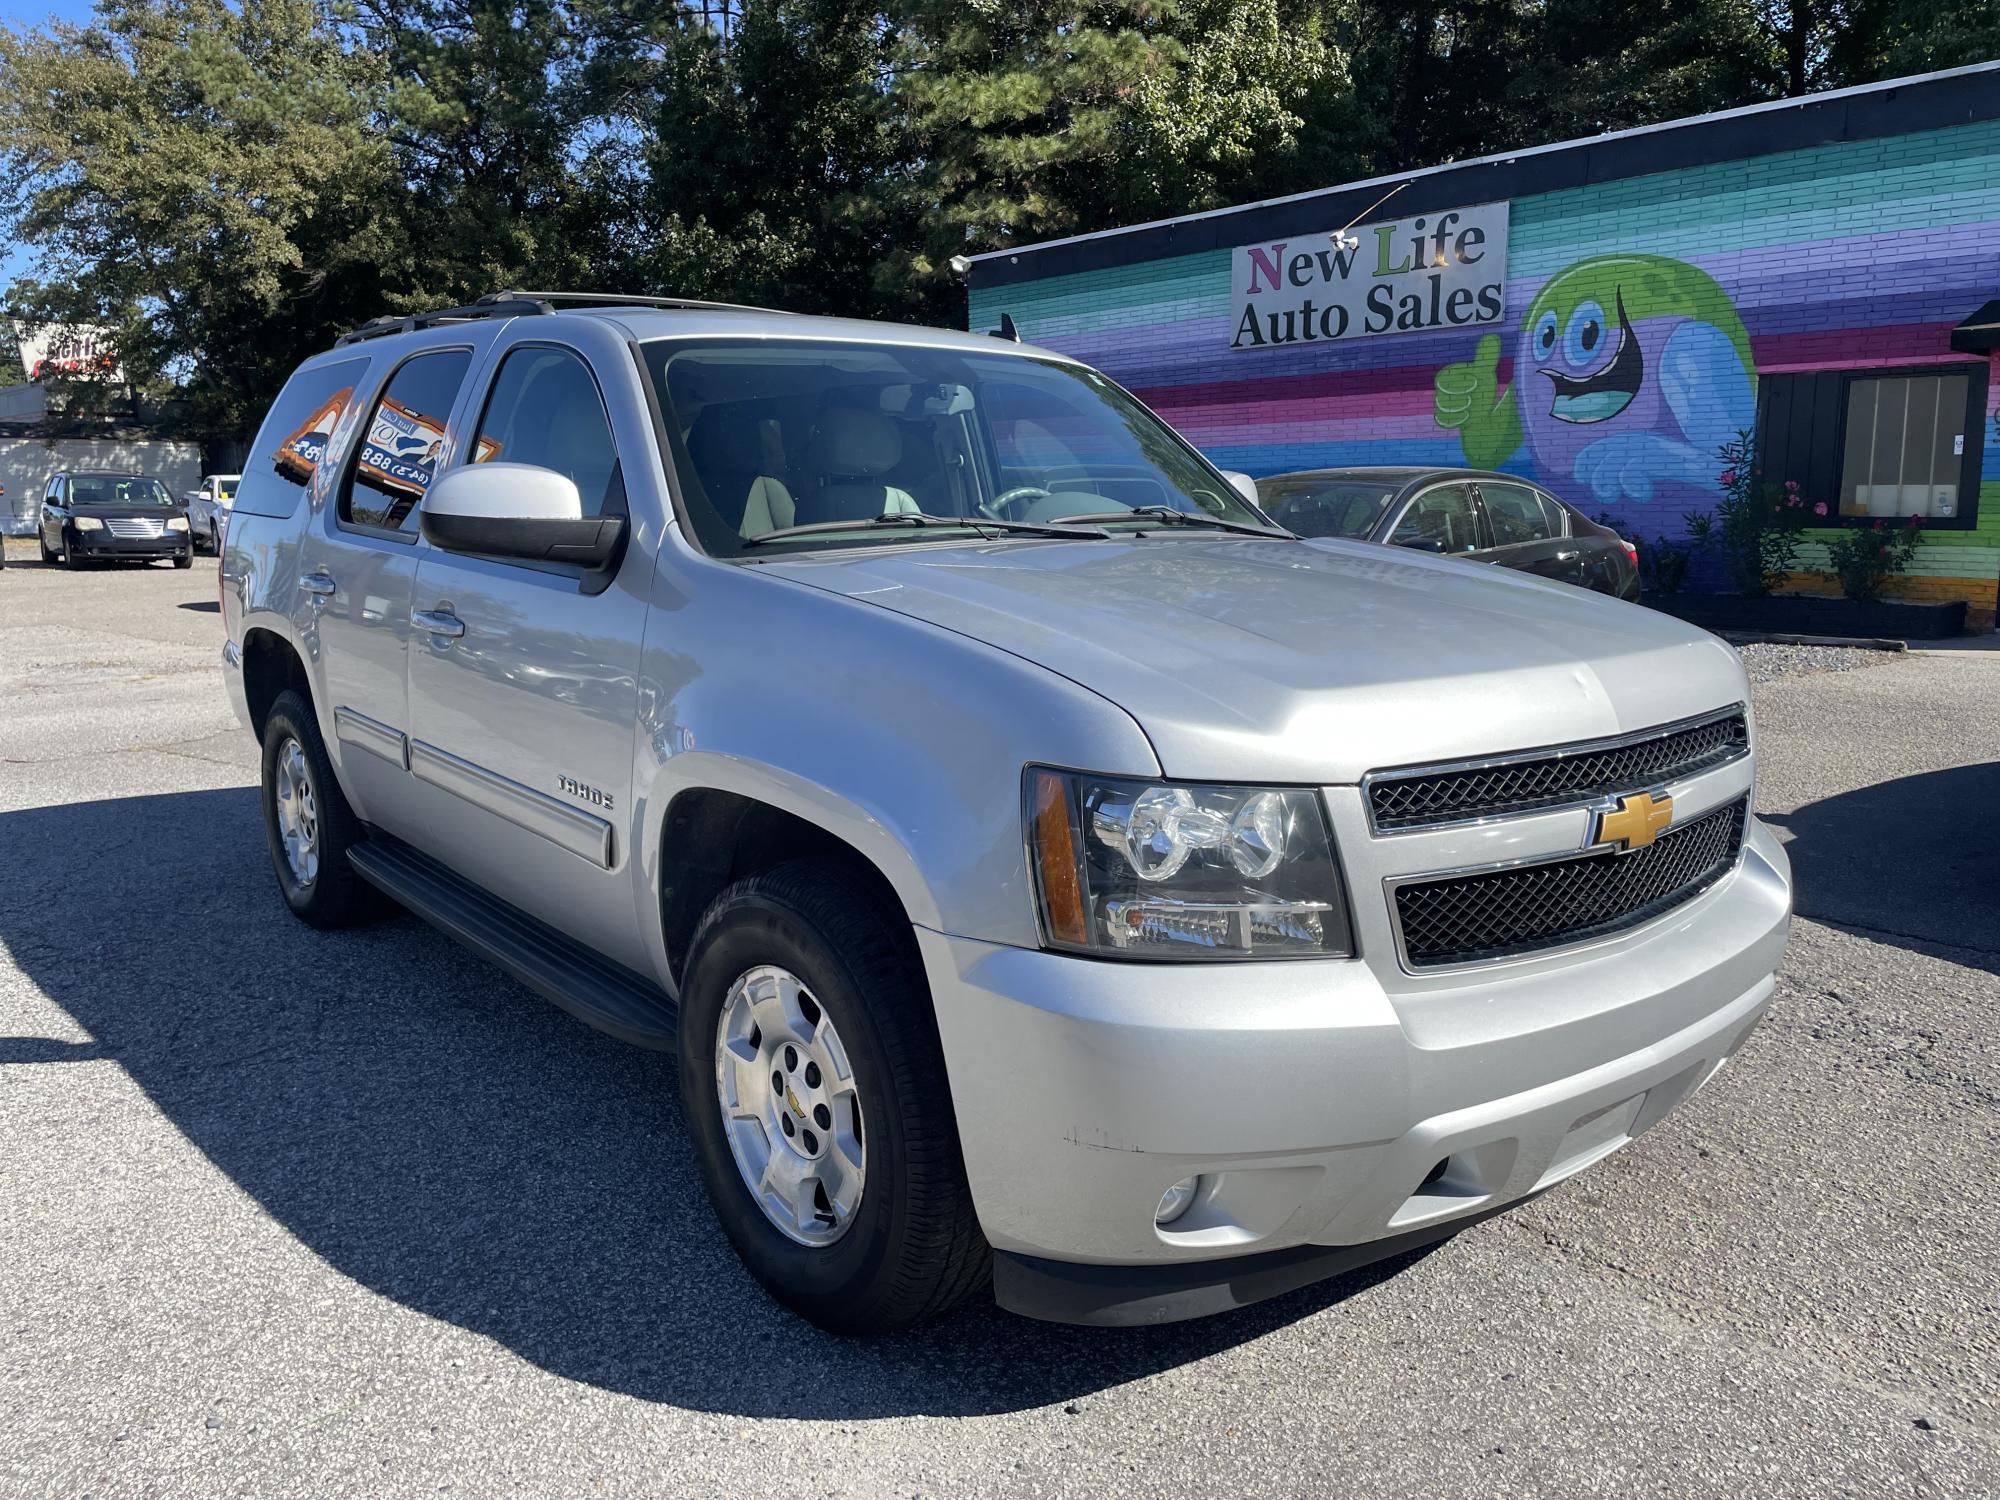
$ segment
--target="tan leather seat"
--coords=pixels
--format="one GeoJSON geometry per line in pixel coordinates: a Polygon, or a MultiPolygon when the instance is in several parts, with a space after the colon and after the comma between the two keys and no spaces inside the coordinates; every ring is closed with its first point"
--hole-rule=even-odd
{"type": "Polygon", "coordinates": [[[900,465],[903,455],[902,435],[894,422],[879,412],[867,410],[829,410],[823,414],[810,446],[807,464],[815,479],[814,488],[797,501],[800,522],[873,518],[884,513],[915,512],[921,508],[906,491],[886,484],[880,478],[900,465]]]}
{"type": "Polygon", "coordinates": [[[738,409],[713,406],[704,409],[694,421],[685,441],[702,488],[722,516],[743,537],[755,536],[796,523],[796,505],[784,481],[765,471],[764,444],[760,421],[738,409]]]}

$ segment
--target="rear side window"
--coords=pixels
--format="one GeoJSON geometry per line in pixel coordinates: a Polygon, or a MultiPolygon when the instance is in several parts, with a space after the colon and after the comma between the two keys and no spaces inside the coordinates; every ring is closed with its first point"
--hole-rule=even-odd
{"type": "Polygon", "coordinates": [[[365,357],[296,371],[271,407],[254,442],[232,509],[249,514],[277,517],[291,516],[324,455],[327,441],[368,365],[365,357]]]}
{"type": "Polygon", "coordinates": [[[576,355],[556,348],[534,345],[514,349],[502,362],[488,398],[471,461],[497,461],[537,465],[565,475],[577,485],[584,517],[623,513],[622,497],[615,495],[618,461],[609,424],[594,378],[576,355]]]}
{"type": "Polygon", "coordinates": [[[1422,550],[1452,555],[1473,551],[1480,545],[1477,518],[1468,484],[1452,483],[1433,487],[1419,495],[1410,505],[1390,538],[1393,543],[1422,550]]]}
{"type": "Polygon", "coordinates": [[[1560,515],[1528,486],[1483,482],[1480,487],[1496,547],[1548,540],[1563,533],[1560,515]]]}
{"type": "Polygon", "coordinates": [[[437,469],[446,437],[446,424],[471,362],[470,351],[460,349],[415,355],[398,366],[379,397],[361,436],[359,453],[340,495],[339,518],[354,525],[382,530],[415,532],[419,505],[437,469]]]}

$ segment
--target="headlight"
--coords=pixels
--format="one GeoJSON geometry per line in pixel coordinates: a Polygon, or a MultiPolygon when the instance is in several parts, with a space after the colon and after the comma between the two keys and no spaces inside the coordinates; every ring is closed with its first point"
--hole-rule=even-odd
{"type": "Polygon", "coordinates": [[[1030,767],[1025,782],[1029,850],[1035,869],[1043,933],[1050,946],[1110,956],[1149,959],[1232,959],[1349,955],[1353,952],[1345,900],[1327,826],[1317,793],[1299,789],[1205,785],[1091,776],[1030,767]]]}
{"type": "Polygon", "coordinates": [[[73,518],[72,525],[78,532],[103,530],[104,524],[101,519],[89,516],[78,516],[73,518]]]}
{"type": "Polygon", "coordinates": [[[165,529],[170,532],[187,532],[189,528],[188,520],[185,516],[177,515],[168,518],[165,523],[165,529]]]}

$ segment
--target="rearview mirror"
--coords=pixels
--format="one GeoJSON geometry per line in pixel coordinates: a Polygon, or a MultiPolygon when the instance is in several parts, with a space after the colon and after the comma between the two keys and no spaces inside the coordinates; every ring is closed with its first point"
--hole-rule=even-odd
{"type": "Polygon", "coordinates": [[[536,465],[493,462],[456,467],[432,484],[421,503],[421,533],[434,545],[450,551],[508,558],[576,564],[591,569],[604,569],[616,558],[625,533],[625,519],[616,516],[584,517],[578,488],[568,476],[536,465]]]}
{"type": "Polygon", "coordinates": [[[1261,505],[1254,480],[1246,474],[1239,471],[1223,470],[1223,476],[1240,496],[1253,506],[1261,505]]]}

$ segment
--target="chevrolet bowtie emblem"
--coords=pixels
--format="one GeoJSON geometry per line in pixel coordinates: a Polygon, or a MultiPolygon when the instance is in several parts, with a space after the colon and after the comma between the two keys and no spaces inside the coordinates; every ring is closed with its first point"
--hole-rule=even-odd
{"type": "Polygon", "coordinates": [[[1593,824],[1589,841],[1590,847],[1611,846],[1621,853],[1650,846],[1657,836],[1669,827],[1673,818],[1673,801],[1669,795],[1641,792],[1613,798],[1609,806],[1594,810],[1593,824]]]}

